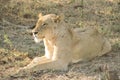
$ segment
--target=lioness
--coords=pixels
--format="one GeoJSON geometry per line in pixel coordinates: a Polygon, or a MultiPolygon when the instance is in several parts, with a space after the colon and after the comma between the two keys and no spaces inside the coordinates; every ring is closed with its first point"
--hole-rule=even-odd
{"type": "Polygon", "coordinates": [[[85,60],[89,60],[92,59],[97,56],[101,56],[104,54],[105,54],[111,50],[111,46],[107,39],[100,34],[95,28],[90,28],[78,29],[80,28],[75,29],[71,29],[67,23],[65,23],[62,16],[59,16],[54,14],[50,14],[42,16],[42,14],[39,14],[39,18],[34,29],[33,28],[32,32],[35,42],[39,43],[42,39],[43,40],[45,48],[45,55],[41,57],[37,57],[29,64],[23,68],[20,69],[23,70],[30,70],[34,71],[47,69],[60,70],[67,70],[70,63],[75,63],[79,61],[85,60]]]}

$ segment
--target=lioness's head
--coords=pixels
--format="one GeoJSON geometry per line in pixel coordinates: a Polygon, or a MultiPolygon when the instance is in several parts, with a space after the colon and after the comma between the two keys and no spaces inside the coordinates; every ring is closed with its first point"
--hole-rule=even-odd
{"type": "Polygon", "coordinates": [[[56,25],[59,21],[60,23],[60,16],[58,16],[54,14],[50,14],[42,16],[41,12],[39,15],[39,18],[37,22],[32,31],[33,36],[36,43],[37,43],[44,39],[46,36],[47,35],[51,32],[49,31],[52,31],[55,26],[56,28],[56,25]]]}

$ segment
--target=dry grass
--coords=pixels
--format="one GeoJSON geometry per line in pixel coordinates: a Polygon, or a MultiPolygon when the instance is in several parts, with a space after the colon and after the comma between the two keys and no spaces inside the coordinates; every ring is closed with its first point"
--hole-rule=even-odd
{"type": "Polygon", "coordinates": [[[120,5],[120,1],[118,0],[83,0],[83,4],[81,0],[0,0],[0,79],[3,80],[54,80],[105,80],[110,80],[110,79],[109,75],[113,75],[112,76],[111,80],[116,80],[117,80],[117,76],[118,74],[120,78],[120,67],[119,69],[120,63],[120,21],[120,9],[119,11],[120,5]],[[113,48],[111,52],[108,54],[104,56],[99,58],[95,58],[94,60],[86,62],[74,64],[69,66],[69,71],[65,72],[57,71],[50,71],[48,70],[35,72],[30,74],[26,74],[21,76],[12,76],[11,78],[9,74],[20,67],[25,65],[30,62],[30,60],[36,56],[39,56],[44,55],[39,53],[44,53],[44,48],[42,44],[40,45],[35,44],[31,37],[27,32],[28,28],[36,23],[38,13],[42,12],[44,14],[54,13],[60,15],[58,14],[64,13],[65,17],[65,21],[69,24],[73,25],[73,27],[80,27],[93,26],[97,28],[103,34],[110,39],[113,48]],[[107,65],[107,68],[104,67],[107,65]]]}

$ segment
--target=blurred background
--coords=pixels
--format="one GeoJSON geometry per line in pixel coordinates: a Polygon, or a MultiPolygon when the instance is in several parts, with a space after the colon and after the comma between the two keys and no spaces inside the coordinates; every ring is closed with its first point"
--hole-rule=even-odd
{"type": "MultiPolygon", "coordinates": [[[[76,28],[77,27],[86,27],[93,26],[97,28],[101,34],[102,34],[107,37],[110,41],[112,45],[112,51],[106,56],[101,57],[103,58],[95,59],[93,62],[95,67],[91,68],[88,65],[86,69],[81,68],[86,66],[83,62],[82,65],[84,66],[79,66],[80,70],[78,72],[76,69],[78,65],[74,66],[71,66],[70,70],[73,72],[69,73],[64,73],[70,76],[61,75],[63,74],[59,73],[58,74],[58,75],[50,73],[53,75],[50,79],[61,80],[69,80],[72,75],[76,75],[71,79],[74,80],[82,80],[83,77],[87,80],[99,80],[94,76],[96,76],[96,72],[93,71],[100,66],[107,64],[110,68],[112,71],[116,71],[120,76],[120,67],[119,69],[120,63],[120,13],[120,1],[118,0],[0,0],[0,66],[0,79],[6,78],[9,79],[7,75],[5,78],[4,74],[9,74],[10,70],[11,68],[11,70],[16,67],[22,67],[28,64],[34,57],[43,55],[44,53],[44,48],[43,43],[39,44],[34,43],[33,37],[28,33],[30,27],[36,24],[36,22],[38,18],[38,14],[42,12],[43,15],[52,13],[55,14],[60,15],[61,13],[65,15],[65,17],[64,21],[69,24],[73,26],[72,27],[76,28]],[[92,75],[92,78],[86,77],[87,74],[92,75]],[[82,76],[84,72],[86,76],[80,77],[81,74],[82,76]],[[97,64],[98,61],[101,64],[97,64]],[[55,79],[59,77],[61,79],[55,79]],[[78,79],[75,77],[79,77],[78,79]],[[77,75],[74,74],[78,73],[77,74],[77,75]],[[90,71],[87,70],[92,70],[90,71]],[[83,73],[80,72],[82,71],[83,73]]],[[[41,78],[47,75],[48,79],[50,75],[49,74],[50,72],[47,73],[44,73],[42,77],[38,76],[34,79],[34,75],[32,75],[31,80],[39,80],[38,78],[45,80],[45,78],[41,78]]],[[[29,80],[28,77],[23,79],[28,80],[29,80]]],[[[93,64],[88,62],[87,65],[93,64]]],[[[97,73],[99,76],[100,74],[97,73]]]]}

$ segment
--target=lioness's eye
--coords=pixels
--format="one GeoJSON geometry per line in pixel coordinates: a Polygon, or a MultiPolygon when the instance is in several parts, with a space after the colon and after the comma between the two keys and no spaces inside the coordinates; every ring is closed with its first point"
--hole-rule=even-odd
{"type": "Polygon", "coordinates": [[[48,25],[46,24],[48,23],[45,23],[41,25],[45,26],[48,25]]]}

